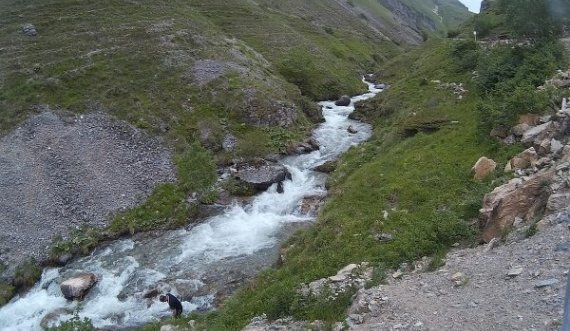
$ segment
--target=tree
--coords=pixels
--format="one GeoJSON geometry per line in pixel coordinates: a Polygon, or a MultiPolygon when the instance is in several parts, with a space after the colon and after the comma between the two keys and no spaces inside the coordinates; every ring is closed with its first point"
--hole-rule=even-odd
{"type": "Polygon", "coordinates": [[[499,0],[498,7],[500,11],[506,15],[506,24],[512,31],[513,36],[530,40],[536,42],[558,38],[561,34],[570,14],[570,0],[499,0]]]}

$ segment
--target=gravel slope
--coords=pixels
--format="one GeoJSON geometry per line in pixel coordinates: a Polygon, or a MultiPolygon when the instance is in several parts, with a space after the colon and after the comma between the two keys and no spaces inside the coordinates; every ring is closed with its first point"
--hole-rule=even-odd
{"type": "Polygon", "coordinates": [[[496,247],[490,250],[488,246],[482,246],[472,249],[459,249],[448,254],[446,264],[436,272],[407,274],[400,279],[392,279],[390,284],[366,290],[361,290],[351,309],[352,317],[350,330],[525,330],[558,330],[562,321],[567,273],[570,262],[570,211],[565,211],[541,221],[541,229],[537,234],[529,238],[496,247]],[[554,283],[547,286],[541,286],[547,283],[554,283]],[[513,275],[507,276],[510,271],[513,275]]]}
{"type": "Polygon", "coordinates": [[[154,139],[147,136],[139,130],[125,123],[102,114],[65,117],[49,112],[43,112],[30,118],[17,129],[0,141],[0,261],[11,264],[31,255],[38,259],[45,258],[50,241],[57,234],[67,235],[71,228],[86,225],[101,227],[106,225],[112,213],[135,205],[143,200],[157,183],[175,181],[175,173],[169,152],[154,139]]]}

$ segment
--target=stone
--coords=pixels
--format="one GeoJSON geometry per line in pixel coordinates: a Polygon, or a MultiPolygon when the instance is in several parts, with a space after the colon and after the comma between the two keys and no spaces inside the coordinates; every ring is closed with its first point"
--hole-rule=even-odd
{"type": "Polygon", "coordinates": [[[570,169],[570,162],[567,161],[562,163],[555,167],[556,171],[564,171],[570,169]]]}
{"type": "Polygon", "coordinates": [[[555,155],[558,155],[562,150],[564,146],[561,142],[555,139],[552,139],[550,142],[550,152],[555,155]]]}
{"type": "Polygon", "coordinates": [[[260,192],[266,190],[273,184],[278,183],[291,178],[291,175],[285,166],[278,163],[265,160],[257,160],[243,163],[236,166],[236,170],[233,174],[234,178],[241,182],[251,186],[260,192]]]}
{"type": "Polygon", "coordinates": [[[351,100],[349,96],[345,95],[344,94],[341,98],[336,101],[335,100],[335,105],[338,106],[349,106],[351,102],[351,100]]]}
{"type": "Polygon", "coordinates": [[[319,208],[324,202],[326,195],[324,194],[319,195],[317,194],[318,195],[307,196],[302,199],[299,204],[299,212],[303,215],[308,215],[312,216],[316,215],[317,212],[319,208]]]}
{"type": "Polygon", "coordinates": [[[550,211],[554,211],[561,210],[569,206],[570,206],[570,192],[565,192],[563,193],[559,193],[551,194],[548,200],[546,208],[550,211]]]}
{"type": "Polygon", "coordinates": [[[467,276],[463,273],[461,272],[457,272],[451,276],[451,280],[454,282],[455,286],[462,286],[467,284],[468,280],[467,276]]]}
{"type": "Polygon", "coordinates": [[[379,83],[381,84],[377,84],[373,87],[376,89],[385,89],[386,87],[387,86],[383,83],[379,83]]]}
{"type": "Polygon", "coordinates": [[[493,249],[498,246],[499,242],[499,239],[497,238],[493,238],[488,242],[483,251],[484,253],[488,253],[489,252],[493,249]]]}
{"type": "Polygon", "coordinates": [[[394,279],[398,279],[402,277],[403,276],[403,272],[399,270],[398,270],[392,274],[392,276],[394,279]]]}
{"type": "Polygon", "coordinates": [[[535,150],[534,147],[530,147],[517,155],[511,159],[509,163],[512,170],[526,169],[533,166],[539,160],[538,155],[535,150]]]}
{"type": "Polygon", "coordinates": [[[548,196],[545,184],[551,182],[555,174],[555,170],[547,170],[537,174],[524,181],[520,178],[515,178],[503,185],[496,188],[491,192],[486,194],[483,201],[483,206],[480,212],[480,224],[483,229],[481,237],[486,243],[494,238],[503,236],[505,230],[512,226],[516,217],[527,219],[533,219],[543,211],[546,206],[548,200],[548,196]]]}
{"type": "Polygon", "coordinates": [[[27,23],[22,26],[22,33],[25,35],[30,37],[37,36],[37,31],[34,25],[30,23],[27,23]]]}
{"type": "Polygon", "coordinates": [[[363,315],[359,314],[350,314],[348,318],[349,320],[349,324],[354,324],[358,325],[363,323],[364,322],[364,318],[363,315]]]}
{"type": "Polygon", "coordinates": [[[524,136],[522,135],[532,127],[528,124],[526,123],[522,123],[517,125],[512,128],[512,132],[515,136],[519,137],[524,136]]]}
{"type": "Polygon", "coordinates": [[[319,145],[317,141],[315,139],[311,138],[301,142],[297,142],[295,141],[289,142],[287,146],[285,151],[287,155],[299,155],[309,153],[315,151],[319,149],[319,145]]]}
{"type": "Polygon", "coordinates": [[[347,129],[347,130],[350,134],[354,134],[358,133],[358,129],[357,131],[351,124],[347,129]]]}
{"type": "Polygon", "coordinates": [[[487,177],[492,174],[495,170],[496,166],[496,162],[491,159],[488,158],[483,156],[479,158],[479,159],[472,168],[471,170],[474,174],[474,179],[481,180],[487,177]]]}
{"type": "Polygon", "coordinates": [[[523,269],[522,267],[513,267],[507,272],[507,276],[511,278],[513,278],[520,275],[522,273],[523,269]]]}
{"type": "Polygon", "coordinates": [[[335,160],[330,160],[332,161],[327,161],[324,163],[313,168],[312,170],[328,174],[334,172],[332,171],[336,170],[337,165],[337,161],[335,160]]]}
{"type": "Polygon", "coordinates": [[[161,325],[160,331],[177,331],[179,330],[176,326],[172,325],[163,325],[162,327],[161,325]]]}
{"type": "Polygon", "coordinates": [[[238,144],[238,141],[236,137],[230,133],[226,133],[222,141],[222,149],[227,152],[230,152],[235,150],[238,144]]]}
{"type": "Polygon", "coordinates": [[[379,241],[384,242],[393,240],[393,235],[389,233],[381,233],[376,236],[376,239],[379,241]]]}
{"type": "Polygon", "coordinates": [[[63,295],[66,299],[71,300],[77,299],[81,300],[95,284],[97,280],[96,274],[90,273],[80,273],[71,278],[68,279],[61,283],[60,288],[63,295]]]}
{"type": "Polygon", "coordinates": [[[49,327],[53,327],[55,323],[57,323],[62,315],[66,315],[71,313],[73,312],[65,308],[57,308],[44,316],[41,320],[40,322],[40,326],[44,329],[48,329],[49,327]]]}
{"type": "Polygon", "coordinates": [[[535,146],[535,149],[538,155],[543,156],[547,155],[550,151],[551,140],[549,139],[543,139],[540,143],[535,146]]]}
{"type": "Polygon", "coordinates": [[[541,140],[548,137],[554,130],[554,125],[552,121],[550,121],[545,123],[531,128],[524,133],[521,140],[522,144],[532,144],[536,140],[541,140]]]}
{"type": "Polygon", "coordinates": [[[549,278],[551,279],[547,279],[536,282],[534,286],[536,287],[534,288],[542,288],[551,286],[556,284],[559,283],[559,280],[554,278],[549,278]]]}
{"type": "Polygon", "coordinates": [[[68,262],[73,258],[73,254],[69,253],[63,253],[57,257],[57,263],[60,265],[64,265],[68,262]]]}

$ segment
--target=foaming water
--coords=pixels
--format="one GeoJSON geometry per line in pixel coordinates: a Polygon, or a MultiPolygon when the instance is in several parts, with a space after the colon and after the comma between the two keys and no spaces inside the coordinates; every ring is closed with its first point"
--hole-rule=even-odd
{"type": "Polygon", "coordinates": [[[230,288],[243,277],[249,277],[273,263],[280,243],[290,227],[311,221],[312,217],[299,212],[299,206],[304,197],[326,194],[324,183],[327,176],[310,170],[315,166],[336,158],[350,147],[368,139],[371,134],[371,126],[346,118],[354,109],[354,102],[370,98],[381,91],[368,82],[369,92],[352,98],[351,104],[346,107],[335,106],[333,101],[320,102],[326,122],[315,129],[313,136],[321,145],[320,149],[309,154],[288,157],[281,161],[291,173],[293,179],[284,182],[284,193],[278,194],[276,184],[244,206],[235,204],[227,208],[224,212],[193,228],[167,232],[158,238],[135,240],[119,240],[96,250],[89,256],[81,258],[63,267],[44,270],[41,280],[26,294],[16,298],[0,309],[0,330],[41,330],[40,321],[48,314],[58,310],[60,314],[54,318],[51,325],[70,319],[75,311],[82,318],[89,318],[97,328],[124,329],[141,325],[170,315],[167,305],[156,300],[144,299],[143,295],[149,289],[159,286],[161,290],[170,292],[181,298],[185,313],[198,309],[208,309],[213,306],[214,296],[220,288],[230,288]],[[60,282],[78,272],[92,272],[98,276],[98,282],[81,303],[66,301],[59,290],[60,282]],[[347,133],[350,125],[355,133],[347,133]]]}

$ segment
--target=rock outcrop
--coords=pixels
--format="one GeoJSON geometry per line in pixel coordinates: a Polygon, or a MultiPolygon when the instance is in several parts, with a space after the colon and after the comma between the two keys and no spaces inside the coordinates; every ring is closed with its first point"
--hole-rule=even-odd
{"type": "Polygon", "coordinates": [[[60,288],[63,295],[66,299],[71,300],[76,300],[74,299],[82,300],[84,297],[95,284],[97,282],[97,278],[95,274],[89,273],[80,273],[71,278],[68,279],[61,283],[60,288]]]}
{"type": "Polygon", "coordinates": [[[240,164],[237,165],[232,175],[237,180],[242,183],[250,186],[259,191],[267,190],[272,184],[279,183],[291,178],[291,175],[285,166],[277,163],[261,159],[260,159],[240,164]]]}

